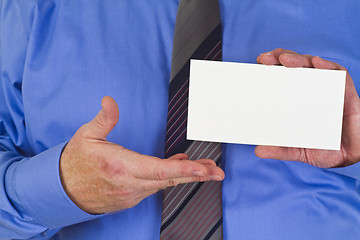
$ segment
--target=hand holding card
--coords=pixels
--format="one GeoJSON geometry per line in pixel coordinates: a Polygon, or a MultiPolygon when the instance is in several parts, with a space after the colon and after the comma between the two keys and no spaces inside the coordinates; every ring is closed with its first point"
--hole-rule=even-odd
{"type": "Polygon", "coordinates": [[[346,89],[352,91],[350,103],[358,114],[350,121],[354,122],[349,125],[346,120],[348,116],[347,112],[348,92],[345,97],[345,112],[343,111],[346,71],[337,71],[313,69],[308,67],[338,70],[346,70],[335,64],[324,60],[318,57],[299,55],[287,50],[277,49],[272,52],[258,56],[258,62],[270,65],[282,63],[286,67],[307,67],[309,68],[288,68],[276,66],[216,62],[192,61],[191,66],[189,104],[188,138],[194,140],[214,141],[236,143],[263,145],[272,145],[257,147],[256,154],[260,157],[287,160],[297,160],[310,163],[316,166],[327,167],[349,165],[360,160],[360,143],[352,154],[345,160],[343,149],[344,144],[349,143],[349,139],[343,135],[350,132],[351,137],[351,146],[360,141],[360,106],[360,102],[350,76],[347,77],[346,89]],[[343,117],[344,112],[344,134],[341,133],[343,117]],[[293,56],[288,55],[280,56],[284,52],[293,54],[293,56]],[[349,126],[355,127],[352,132],[347,130],[349,126]]]}

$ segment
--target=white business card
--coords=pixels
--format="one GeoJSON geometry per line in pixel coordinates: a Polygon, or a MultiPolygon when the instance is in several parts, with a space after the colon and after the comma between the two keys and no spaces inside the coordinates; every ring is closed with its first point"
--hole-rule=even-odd
{"type": "Polygon", "coordinates": [[[287,68],[280,66],[268,66],[257,64],[234,63],[197,60],[191,60],[188,118],[187,139],[228,143],[281,146],[322,149],[340,150],[346,73],[342,71],[313,69],[309,68],[287,68]]]}

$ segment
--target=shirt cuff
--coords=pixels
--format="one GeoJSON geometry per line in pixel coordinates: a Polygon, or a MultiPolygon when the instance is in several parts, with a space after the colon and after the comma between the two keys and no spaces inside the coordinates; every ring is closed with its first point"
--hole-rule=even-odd
{"type": "Polygon", "coordinates": [[[336,168],[327,168],[327,170],[333,172],[347,176],[355,179],[360,180],[360,163],[357,163],[346,167],[336,168]]]}
{"type": "Polygon", "coordinates": [[[59,168],[59,162],[62,151],[66,144],[65,142],[26,160],[17,166],[15,181],[18,197],[24,208],[35,221],[44,226],[51,228],[57,228],[75,224],[97,218],[103,215],[94,215],[86,213],[74,204],[67,195],[64,190],[60,179],[59,168]]]}

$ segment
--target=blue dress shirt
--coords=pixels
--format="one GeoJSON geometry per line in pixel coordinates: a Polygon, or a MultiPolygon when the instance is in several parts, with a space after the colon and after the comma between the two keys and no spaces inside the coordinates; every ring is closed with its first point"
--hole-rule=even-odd
{"type": "MultiPolygon", "coordinates": [[[[100,101],[103,96],[110,95],[118,102],[121,120],[109,136],[108,140],[143,154],[163,157],[164,149],[172,44],[177,8],[179,0],[137,0],[129,1],[107,0],[0,0],[0,174],[0,239],[140,239],[159,239],[161,211],[161,193],[150,196],[134,208],[106,215],[91,215],[84,212],[71,202],[63,190],[59,176],[59,158],[64,145],[73,135],[79,127],[92,119],[101,108],[100,101]]],[[[338,169],[322,169],[301,163],[256,158],[253,146],[229,144],[223,145],[223,155],[226,177],[223,184],[224,239],[334,239],[360,239],[360,164],[338,169]]],[[[359,93],[360,89],[360,3],[356,0],[337,2],[322,0],[312,1],[220,0],[223,29],[223,60],[228,61],[255,63],[258,54],[280,47],[308,54],[317,55],[339,63],[349,69],[359,93]]]]}

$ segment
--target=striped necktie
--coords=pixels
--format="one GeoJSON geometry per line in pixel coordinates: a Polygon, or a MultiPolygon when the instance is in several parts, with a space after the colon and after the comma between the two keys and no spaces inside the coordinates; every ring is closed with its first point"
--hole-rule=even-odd
{"type": "MultiPolygon", "coordinates": [[[[165,157],[167,158],[177,153],[186,152],[191,160],[206,158],[213,159],[219,165],[221,161],[221,143],[190,141],[186,140],[187,118],[190,59],[221,60],[222,54],[220,15],[218,0],[180,0],[176,21],[169,91],[169,100],[165,152],[165,157]]],[[[185,184],[163,190],[163,207],[160,239],[164,240],[169,239],[222,239],[222,216],[221,193],[221,182],[205,182],[185,184]]]]}

